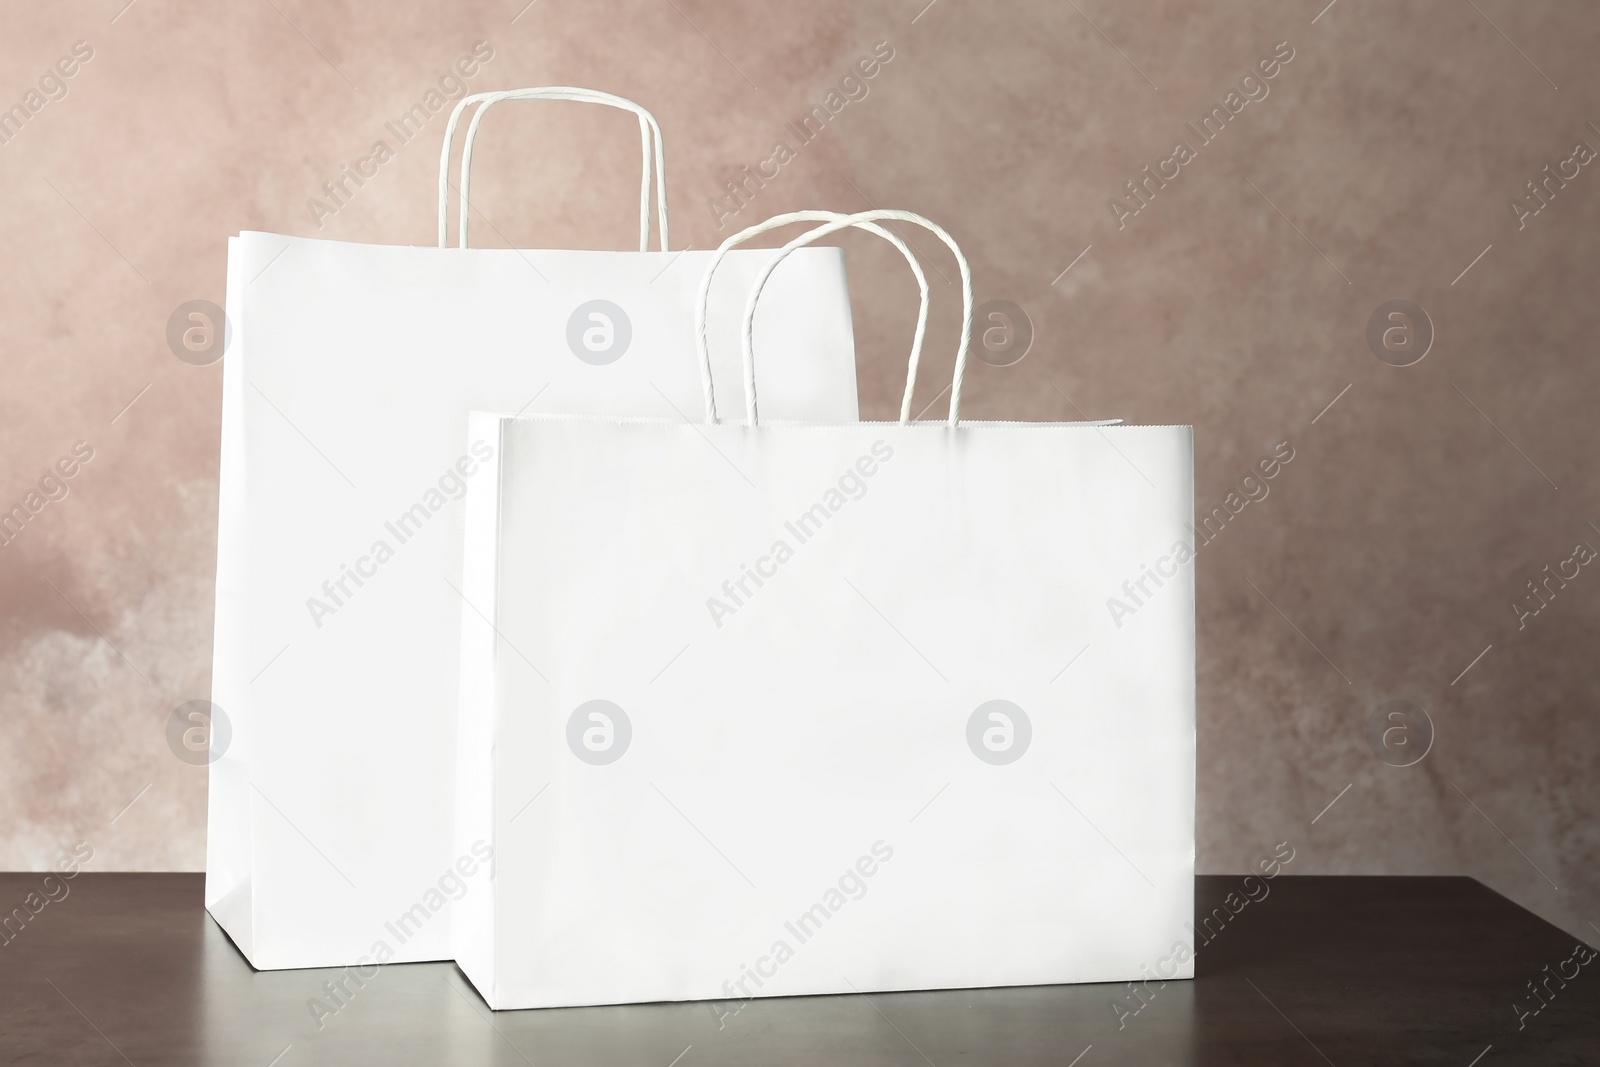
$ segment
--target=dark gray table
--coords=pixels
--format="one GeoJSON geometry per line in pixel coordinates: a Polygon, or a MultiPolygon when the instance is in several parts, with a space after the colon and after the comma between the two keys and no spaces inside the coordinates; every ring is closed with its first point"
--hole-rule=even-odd
{"type": "MultiPolygon", "coordinates": [[[[721,1023],[704,1003],[491,1013],[452,964],[397,965],[382,969],[319,1026],[308,1004],[334,971],[253,972],[202,906],[202,875],[84,873],[0,946],[0,1064],[246,1065],[638,1065],[642,1067],[799,1064],[946,1065],[1307,1065],[1439,1064],[1459,1066],[1600,1064],[1600,958],[1562,984],[1550,974],[1571,970],[1575,939],[1468,878],[1279,877],[1269,896],[1246,907],[1198,954],[1199,978],[1160,987],[1142,1010],[1121,1020],[1112,1003],[1140,1004],[1125,984],[757,1000],[721,1023]],[[1527,983],[1542,983],[1544,1008],[1519,1021],[1515,1005],[1538,1007],[1527,983]]],[[[0,908],[19,907],[43,876],[0,873],[0,908]]],[[[1208,875],[1197,880],[1197,910],[1208,913],[1241,879],[1208,875]]]]}

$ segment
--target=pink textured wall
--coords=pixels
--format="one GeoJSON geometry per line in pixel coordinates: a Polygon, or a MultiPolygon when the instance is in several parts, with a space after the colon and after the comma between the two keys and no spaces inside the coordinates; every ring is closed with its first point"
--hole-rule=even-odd
{"type": "MultiPolygon", "coordinates": [[[[440,116],[405,146],[384,130],[483,41],[491,51],[471,89],[563,82],[609,89],[645,102],[667,130],[676,245],[710,246],[734,226],[797,207],[905,206],[945,223],[970,254],[981,300],[1011,300],[1032,320],[1033,346],[1015,365],[973,364],[965,415],[1027,419],[1106,417],[1196,425],[1198,509],[1240,508],[1199,558],[1199,868],[1237,871],[1291,841],[1294,873],[1469,873],[1591,941],[1600,917],[1595,643],[1600,577],[1576,546],[1600,547],[1600,368],[1594,359],[1600,170],[1586,161],[1600,141],[1600,16],[1585,4],[1155,1],[718,4],[706,0],[357,2],[96,0],[74,5],[0,3],[0,107],[23,106],[0,131],[0,354],[0,509],[43,504],[0,553],[0,868],[42,868],[85,839],[98,869],[198,869],[204,864],[205,770],[174,758],[165,731],[174,707],[209,694],[220,370],[178,360],[166,341],[168,317],[187,300],[222,301],[225,237],[246,228],[373,242],[431,243],[440,116]],[[1420,763],[1391,767],[1368,741],[1368,718],[1389,699],[1424,708],[1435,736],[1420,763]],[[1368,318],[1392,299],[1420,306],[1434,335],[1420,363],[1368,344],[1368,318]],[[893,54],[816,139],[803,145],[784,124],[801,118],[875,49],[893,54]],[[320,190],[384,139],[395,155],[342,206],[320,190]],[[723,183],[773,158],[780,140],[793,154],[740,208],[723,183]],[[1285,442],[1294,456],[1262,490],[1243,479],[1285,442]],[[1214,106],[1238,112],[1209,143],[1193,129],[1214,106]],[[1536,600],[1526,587],[1548,565],[1574,576],[1536,600]],[[75,448],[93,455],[58,482],[40,478],[75,448]],[[1544,200],[1525,188],[1551,167],[1544,200]]],[[[495,226],[474,231],[487,244],[626,248],[632,239],[636,141],[628,120],[566,105],[499,109],[486,124],[474,190],[495,226]]],[[[893,414],[913,290],[888,250],[850,238],[865,416],[893,414]]],[[[947,352],[956,319],[954,290],[937,278],[934,350],[947,352]]],[[[931,359],[920,396],[931,403],[950,364],[931,359]]],[[[1411,308],[1413,347],[1427,331],[1411,308]]]]}

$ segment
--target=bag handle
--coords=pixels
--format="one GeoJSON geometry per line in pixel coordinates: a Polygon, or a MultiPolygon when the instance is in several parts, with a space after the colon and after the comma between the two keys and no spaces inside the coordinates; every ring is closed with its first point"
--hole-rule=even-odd
{"type": "Polygon", "coordinates": [[[527,94],[518,90],[507,91],[485,101],[472,118],[465,139],[461,167],[459,218],[460,247],[467,248],[467,226],[469,215],[470,166],[478,127],[488,108],[503,99],[553,99],[601,104],[632,112],[639,117],[643,162],[641,182],[640,221],[640,251],[648,251],[649,175],[651,167],[651,138],[653,133],[660,228],[660,251],[667,251],[667,202],[665,184],[664,147],[659,125],[651,113],[633,101],[600,91],[571,87],[541,87],[527,94]]]}
{"type": "Polygon", "coordinates": [[[464,110],[472,104],[482,104],[474,114],[467,130],[461,164],[459,220],[459,247],[467,248],[469,211],[470,165],[479,124],[490,106],[506,99],[559,100],[600,104],[631,112],[639,117],[643,161],[640,200],[640,251],[648,251],[650,184],[652,168],[656,176],[660,248],[664,252],[668,247],[668,219],[663,140],[659,125],[651,113],[635,102],[603,91],[567,86],[538,86],[471,94],[458,101],[447,124],[441,153],[439,183],[438,238],[440,248],[448,245],[448,163],[457,125],[464,110]]]}
{"type": "MultiPolygon", "coordinates": [[[[749,238],[764,232],[797,222],[842,222],[856,217],[845,213],[823,210],[805,210],[778,215],[744,229],[723,241],[714,252],[703,274],[696,302],[695,335],[699,356],[705,409],[708,423],[718,423],[707,335],[706,317],[712,280],[718,266],[728,251],[749,238]]],[[[913,368],[918,363],[926,330],[929,302],[929,288],[925,274],[918,259],[899,236],[868,221],[861,221],[858,227],[884,238],[902,253],[916,278],[922,300],[910,358],[913,368]]],[[[747,384],[747,412],[754,416],[754,397],[749,390],[752,377],[747,366],[745,376],[747,384]]]]}
{"type": "MultiPolygon", "coordinates": [[[[958,426],[960,397],[970,340],[973,304],[970,267],[958,244],[942,227],[915,213],[893,209],[876,209],[837,219],[819,226],[792,240],[766,265],[754,284],[745,311],[743,337],[743,352],[748,421],[754,426],[758,420],[754,371],[753,332],[756,307],[762,292],[775,269],[794,250],[838,230],[846,228],[870,228],[876,231],[875,220],[908,222],[927,229],[947,245],[955,257],[961,275],[963,302],[963,325],[954,368],[948,422],[951,428],[958,426]]],[[[927,288],[918,274],[922,285],[923,306],[916,339],[908,366],[907,382],[901,409],[900,423],[908,425],[927,311],[927,288]]]]}

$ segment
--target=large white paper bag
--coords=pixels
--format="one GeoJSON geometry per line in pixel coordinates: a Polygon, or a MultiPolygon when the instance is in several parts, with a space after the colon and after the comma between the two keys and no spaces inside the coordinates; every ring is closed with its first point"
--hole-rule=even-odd
{"type": "MultiPolygon", "coordinates": [[[[724,1020],[752,996],[1191,977],[1195,711],[1191,428],[958,421],[967,334],[963,333],[947,423],[760,423],[752,387],[744,425],[676,420],[474,416],[472,434],[495,443],[490,467],[468,490],[466,593],[479,610],[463,626],[460,840],[490,844],[495,878],[456,909],[457,962],[495,1009],[711,998],[724,1020]],[[1146,592],[1132,616],[1107,610],[1129,580],[1146,592]]],[[[764,375],[768,309],[764,300],[753,334],[764,375]]],[[[923,221],[900,212],[871,212],[857,218],[923,221]]],[[[966,320],[971,321],[970,279],[962,261],[966,320]]]]}
{"type": "MultiPolygon", "coordinates": [[[[668,252],[659,134],[647,112],[630,102],[585,90],[553,89],[511,94],[609,104],[639,114],[644,150],[640,245],[646,240],[654,155],[661,252],[444,248],[442,182],[440,247],[385,247],[248,232],[230,241],[227,308],[233,339],[225,360],[213,694],[232,726],[232,742],[211,765],[206,906],[258,969],[449,958],[449,900],[485,890],[471,851],[452,847],[459,617],[472,613],[459,592],[461,497],[492,465],[499,443],[466,435],[469,409],[672,417],[701,410],[704,387],[690,348],[696,288],[711,252],[668,252]]],[[[786,277],[761,334],[773,353],[774,403],[790,416],[852,420],[857,411],[847,288],[838,249],[819,249],[786,277]]],[[[711,304],[730,340],[755,272],[772,251],[750,251],[725,262],[711,304]]],[[[713,358],[715,377],[730,389],[738,379],[736,342],[713,358]]]]}

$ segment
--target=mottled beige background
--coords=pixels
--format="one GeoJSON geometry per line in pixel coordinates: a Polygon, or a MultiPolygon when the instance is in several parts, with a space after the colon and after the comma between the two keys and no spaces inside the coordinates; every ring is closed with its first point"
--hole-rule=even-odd
{"type": "MultiPolygon", "coordinates": [[[[1297,848],[1292,873],[1469,873],[1591,942],[1600,931],[1596,645],[1600,576],[1587,568],[1521,631],[1510,603],[1539,571],[1600,540],[1596,267],[1600,265],[1600,168],[1587,166],[1521,229],[1508,201],[1581,140],[1600,147],[1600,16],[1592,6],[1549,2],[1158,2],[714,3],[709,0],[412,2],[88,0],[74,4],[0,3],[0,108],[19,102],[78,40],[94,55],[0,150],[0,460],[0,510],[23,501],[46,467],[85,440],[94,457],[0,554],[0,868],[41,868],[83,838],[98,869],[199,869],[204,863],[205,771],[174,759],[163,733],[173,707],[208,695],[221,371],[178,361],[165,342],[167,319],[181,302],[223,297],[225,238],[246,228],[374,242],[431,243],[439,117],[319,229],[306,203],[482,39],[495,50],[473,89],[563,82],[612,89],[651,107],[667,132],[675,244],[707,247],[725,234],[707,203],[738,168],[767,158],[785,130],[881,40],[895,51],[869,88],[734,218],[739,225],[794,207],[904,206],[944,222],[970,253],[981,298],[1015,301],[1037,330],[1031,353],[1013,367],[973,364],[964,414],[1002,418],[1110,417],[1196,425],[1198,506],[1209,509],[1282,440],[1296,458],[1199,558],[1199,869],[1241,871],[1283,840],[1297,848]],[[1106,201],[1172,145],[1280,40],[1295,52],[1269,88],[1120,230],[1106,201]],[[1420,303],[1438,332],[1426,359],[1405,369],[1379,362],[1363,338],[1369,314],[1397,297],[1420,303]],[[1371,710],[1392,697],[1418,702],[1438,731],[1426,759],[1405,769],[1380,762],[1364,735],[1371,710]]],[[[494,225],[474,229],[483,243],[625,248],[632,240],[636,139],[628,119],[568,105],[517,105],[487,121],[475,190],[494,225]]],[[[889,250],[849,239],[866,416],[893,414],[912,288],[889,250]]],[[[935,279],[939,350],[953,337],[955,292],[935,279]]],[[[933,402],[949,356],[929,367],[921,397],[933,402]]]]}

